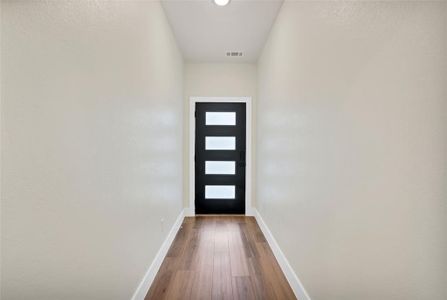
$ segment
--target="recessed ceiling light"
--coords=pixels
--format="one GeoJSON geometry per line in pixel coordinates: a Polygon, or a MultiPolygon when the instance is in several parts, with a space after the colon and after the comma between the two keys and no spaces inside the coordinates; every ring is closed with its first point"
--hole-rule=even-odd
{"type": "Polygon", "coordinates": [[[229,4],[230,0],[213,0],[214,3],[219,6],[225,6],[229,4]]]}

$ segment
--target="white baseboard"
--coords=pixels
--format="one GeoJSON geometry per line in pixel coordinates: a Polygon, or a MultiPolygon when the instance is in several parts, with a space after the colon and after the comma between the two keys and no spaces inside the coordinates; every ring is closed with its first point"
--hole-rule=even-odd
{"type": "Polygon", "coordinates": [[[299,300],[311,300],[304,287],[296,274],[290,265],[288,261],[266,224],[257,210],[253,208],[253,212],[259,226],[268,242],[268,243],[274,254],[274,255],[278,262],[295,295],[299,300]]]}
{"type": "Polygon", "coordinates": [[[145,297],[165,257],[183,221],[185,214],[185,210],[182,210],[176,220],[168,234],[166,238],[148,269],[139,285],[133,295],[131,300],[144,300],[145,297]]]}

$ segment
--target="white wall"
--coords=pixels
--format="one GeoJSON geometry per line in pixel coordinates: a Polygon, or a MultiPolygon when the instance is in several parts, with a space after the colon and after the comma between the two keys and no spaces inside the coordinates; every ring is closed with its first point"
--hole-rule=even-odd
{"type": "MultiPolygon", "coordinates": [[[[185,207],[189,207],[189,105],[190,97],[194,96],[211,97],[234,97],[247,96],[252,97],[253,110],[255,110],[256,104],[257,80],[257,69],[255,64],[251,64],[207,63],[189,63],[185,64],[184,75],[184,94],[185,98],[184,133],[184,191],[185,207]]],[[[252,128],[255,128],[256,118],[252,117],[252,128]]],[[[252,158],[255,154],[255,150],[252,146],[252,158]]],[[[255,166],[257,162],[253,161],[252,165],[255,166]]],[[[253,193],[252,197],[255,198],[253,193]]]]}
{"type": "Polygon", "coordinates": [[[257,199],[260,212],[312,299],[319,300],[418,299],[437,300],[446,299],[447,171],[447,2],[325,2],[291,1],[284,3],[259,62],[258,68],[257,199]]]}
{"type": "Polygon", "coordinates": [[[182,138],[183,62],[160,4],[154,1],[12,1],[2,3],[2,211],[2,299],[65,299],[130,299],[182,208],[182,138]]]}

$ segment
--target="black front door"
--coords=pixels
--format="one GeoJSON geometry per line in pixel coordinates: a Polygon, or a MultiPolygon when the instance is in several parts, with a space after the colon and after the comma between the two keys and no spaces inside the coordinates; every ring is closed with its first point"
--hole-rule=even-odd
{"type": "Polygon", "coordinates": [[[195,115],[196,119],[195,150],[195,209],[197,214],[245,214],[245,190],[246,124],[246,103],[228,103],[197,103],[195,115]]]}

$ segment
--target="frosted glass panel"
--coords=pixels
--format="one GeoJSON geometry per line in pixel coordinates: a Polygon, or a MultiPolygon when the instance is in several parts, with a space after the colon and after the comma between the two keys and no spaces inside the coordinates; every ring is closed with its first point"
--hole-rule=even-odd
{"type": "Polygon", "coordinates": [[[236,125],[236,113],[234,112],[206,112],[206,125],[236,125]]]}
{"type": "Polygon", "coordinates": [[[235,199],[235,186],[233,185],[206,185],[205,188],[205,198],[208,199],[235,199]]]}
{"type": "Polygon", "coordinates": [[[205,174],[215,174],[234,175],[235,173],[235,161],[206,161],[205,164],[205,174]]]}
{"type": "Polygon", "coordinates": [[[235,150],[236,148],[236,138],[234,137],[220,137],[209,136],[205,137],[205,150],[235,150]]]}

